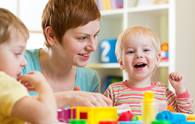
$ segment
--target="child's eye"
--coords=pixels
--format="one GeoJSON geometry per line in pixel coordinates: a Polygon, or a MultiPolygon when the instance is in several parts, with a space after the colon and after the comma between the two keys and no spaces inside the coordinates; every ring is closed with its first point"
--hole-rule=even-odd
{"type": "Polygon", "coordinates": [[[129,51],[130,52],[127,52],[131,54],[135,52],[133,51],[129,51]]]}
{"type": "Polygon", "coordinates": [[[144,49],[144,52],[151,51],[148,49],[144,49]]]}
{"type": "Polygon", "coordinates": [[[16,57],[17,56],[21,55],[21,53],[15,53],[16,57]]]}

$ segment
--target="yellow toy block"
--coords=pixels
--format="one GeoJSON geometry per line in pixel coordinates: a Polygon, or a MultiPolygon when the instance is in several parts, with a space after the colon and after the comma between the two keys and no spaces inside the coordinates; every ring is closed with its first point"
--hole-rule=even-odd
{"type": "Polygon", "coordinates": [[[87,124],[99,124],[100,121],[111,120],[117,121],[117,108],[115,107],[71,107],[71,110],[76,109],[76,119],[82,119],[87,119],[87,124]],[[80,115],[84,115],[84,117],[82,116],[80,115]]]}

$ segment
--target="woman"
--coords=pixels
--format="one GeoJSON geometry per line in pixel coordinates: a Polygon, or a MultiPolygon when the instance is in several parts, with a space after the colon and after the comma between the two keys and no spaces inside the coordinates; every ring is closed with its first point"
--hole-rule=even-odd
{"type": "Polygon", "coordinates": [[[99,31],[99,23],[101,15],[96,4],[94,0],[49,0],[43,12],[42,17],[42,25],[43,33],[46,39],[45,43],[47,48],[43,49],[27,50],[25,54],[28,64],[23,70],[23,74],[27,73],[31,71],[40,71],[45,77],[53,89],[54,90],[58,106],[58,107],[73,106],[108,106],[112,105],[112,101],[99,93],[88,93],[91,92],[99,92],[100,87],[99,82],[100,80],[98,76],[97,72],[84,66],[86,66],[91,53],[95,51],[97,47],[97,35],[99,31]],[[72,91],[73,89],[78,91],[72,91]]]}

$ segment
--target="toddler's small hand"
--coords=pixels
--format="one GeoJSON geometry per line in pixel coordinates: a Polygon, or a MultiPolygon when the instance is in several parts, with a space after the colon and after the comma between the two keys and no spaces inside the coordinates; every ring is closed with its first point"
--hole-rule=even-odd
{"type": "Polygon", "coordinates": [[[27,89],[29,91],[36,91],[34,87],[27,81],[23,80],[19,81],[19,82],[24,85],[27,89]]]}
{"type": "Polygon", "coordinates": [[[31,71],[33,72],[30,72],[26,74],[22,75],[18,77],[18,80],[22,80],[21,84],[22,82],[22,84],[26,84],[27,88],[31,87],[30,86],[31,85],[32,85],[31,88],[32,88],[32,86],[37,90],[40,86],[41,84],[42,86],[45,85],[45,86],[48,85],[47,81],[46,80],[42,74],[40,72],[36,71],[31,71]],[[29,83],[31,84],[28,84],[29,83]]]}
{"type": "Polygon", "coordinates": [[[177,93],[184,93],[186,91],[185,84],[185,77],[181,74],[178,72],[173,72],[169,74],[169,78],[168,76],[170,82],[172,86],[175,90],[177,93]]]}

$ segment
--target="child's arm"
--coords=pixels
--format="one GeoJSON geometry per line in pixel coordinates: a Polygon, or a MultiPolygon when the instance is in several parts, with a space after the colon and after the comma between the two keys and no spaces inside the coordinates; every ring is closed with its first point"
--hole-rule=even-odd
{"type": "Polygon", "coordinates": [[[12,112],[12,116],[32,123],[52,123],[56,120],[57,116],[57,110],[56,103],[55,99],[54,94],[51,88],[43,76],[40,72],[30,72],[30,73],[23,75],[18,78],[20,80],[24,80],[30,82],[34,88],[38,91],[39,95],[38,94],[37,99],[35,99],[31,97],[27,97],[23,98],[17,102],[16,103],[13,107],[12,112]]]}
{"type": "Polygon", "coordinates": [[[168,79],[169,77],[169,80],[173,88],[175,89],[176,93],[177,94],[175,94],[167,88],[166,92],[167,102],[168,100],[168,105],[171,105],[174,109],[177,112],[188,113],[192,114],[193,112],[194,107],[192,98],[191,98],[189,93],[185,87],[184,84],[185,86],[185,77],[181,74],[177,72],[172,72],[174,73],[170,73],[168,79]]]}

